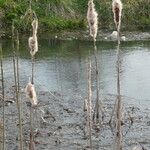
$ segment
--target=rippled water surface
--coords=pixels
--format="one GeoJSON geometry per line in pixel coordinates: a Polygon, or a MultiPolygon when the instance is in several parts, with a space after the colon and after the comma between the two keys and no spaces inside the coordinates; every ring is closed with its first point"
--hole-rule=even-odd
{"type": "MultiPolygon", "coordinates": [[[[86,97],[87,81],[87,67],[86,62],[90,51],[92,62],[93,69],[92,70],[92,86],[93,94],[95,91],[94,68],[95,65],[93,53],[93,46],[92,42],[74,40],[72,41],[61,41],[54,39],[41,39],[39,42],[39,51],[36,56],[35,73],[35,83],[38,90],[45,91],[54,91],[61,94],[64,98],[69,99],[73,95],[77,97],[86,97]]],[[[147,107],[150,102],[150,41],[139,41],[137,42],[127,42],[121,43],[121,94],[132,99],[129,103],[133,103],[142,107],[147,107]]],[[[116,95],[116,57],[116,42],[98,42],[97,45],[98,52],[97,56],[99,65],[100,80],[100,84],[101,94],[106,95],[111,94],[116,95]]],[[[28,81],[31,74],[31,64],[30,55],[28,49],[27,40],[23,39],[20,43],[20,80],[23,87],[28,81]]],[[[4,62],[4,75],[7,80],[13,78],[12,51],[11,45],[11,41],[7,40],[3,40],[4,62]]]]}

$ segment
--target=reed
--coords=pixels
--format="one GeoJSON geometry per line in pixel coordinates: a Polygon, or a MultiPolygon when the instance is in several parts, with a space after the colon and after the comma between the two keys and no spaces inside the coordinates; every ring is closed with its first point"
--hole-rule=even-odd
{"type": "Polygon", "coordinates": [[[19,70],[19,34],[17,30],[16,31],[16,51],[15,48],[15,28],[13,22],[12,24],[12,43],[13,55],[14,53],[13,58],[13,66],[14,74],[15,90],[15,94],[17,106],[18,113],[19,127],[19,132],[20,146],[20,150],[23,150],[23,139],[22,124],[22,110],[21,106],[20,93],[20,85],[19,81],[20,83],[19,75],[20,77],[19,70]]]}
{"type": "Polygon", "coordinates": [[[100,92],[99,83],[100,85],[99,81],[100,83],[99,78],[99,74],[98,63],[97,54],[98,56],[97,51],[96,43],[94,41],[94,56],[95,60],[96,74],[96,101],[94,109],[93,118],[93,122],[94,120],[96,124],[97,123],[101,124],[102,120],[103,115],[102,117],[103,110],[102,112],[102,102],[100,98],[100,92]]]}
{"type": "Polygon", "coordinates": [[[3,63],[3,54],[1,40],[0,42],[0,59],[1,73],[1,79],[2,93],[3,108],[3,150],[5,150],[5,97],[4,82],[4,78],[3,63]]]}
{"type": "MultiPolygon", "coordinates": [[[[121,0],[113,0],[112,3],[112,9],[114,16],[114,21],[117,31],[118,44],[117,47],[117,64],[116,62],[117,70],[117,99],[116,103],[114,107],[114,110],[116,110],[116,129],[114,145],[113,149],[116,150],[122,150],[122,142],[123,138],[122,131],[122,111],[123,111],[122,107],[121,90],[120,75],[121,67],[120,50],[120,30],[121,24],[122,8],[122,4],[121,0]]],[[[111,118],[112,120],[112,117],[111,118]]]]}
{"type": "Polygon", "coordinates": [[[29,10],[33,13],[33,20],[31,24],[32,26],[32,36],[28,38],[28,43],[30,50],[32,66],[31,73],[31,82],[30,80],[26,87],[25,91],[27,96],[30,100],[31,104],[30,113],[30,137],[29,150],[33,150],[35,149],[34,136],[33,131],[34,127],[33,122],[34,124],[33,120],[34,116],[33,111],[34,113],[34,108],[35,110],[38,103],[35,89],[34,82],[34,69],[35,59],[35,55],[38,51],[38,42],[37,37],[38,23],[38,19],[35,12],[33,11],[31,7],[32,5],[32,1],[30,0],[29,10]]]}
{"type": "Polygon", "coordinates": [[[100,100],[100,95],[99,90],[100,92],[99,85],[99,72],[98,68],[97,53],[96,40],[98,28],[98,15],[95,9],[95,6],[93,0],[89,0],[88,4],[87,19],[89,25],[90,31],[90,35],[92,36],[94,45],[93,44],[94,48],[94,56],[95,60],[96,72],[96,91],[97,89],[96,94],[97,92],[96,96],[96,100],[93,116],[93,121],[97,122],[95,123],[100,123],[101,121],[101,117],[99,116],[102,116],[102,102],[100,100]]]}
{"type": "Polygon", "coordinates": [[[123,110],[122,105],[121,92],[120,88],[121,89],[120,73],[121,65],[119,64],[121,64],[120,60],[121,62],[120,57],[120,48],[118,43],[117,50],[117,96],[116,111],[116,130],[115,137],[114,150],[122,150],[122,142],[123,138],[122,131],[122,112],[123,110]]]}
{"type": "Polygon", "coordinates": [[[92,104],[91,100],[92,101],[91,97],[92,97],[91,82],[91,61],[90,56],[89,56],[87,64],[87,72],[88,86],[88,92],[87,107],[87,114],[88,118],[87,116],[88,122],[88,127],[89,133],[90,147],[92,150],[92,104]]]}
{"type": "Polygon", "coordinates": [[[32,116],[33,112],[32,111],[32,107],[30,110],[30,137],[29,150],[35,150],[34,136],[33,131],[33,123],[32,125],[33,121],[32,116]]]}
{"type": "Polygon", "coordinates": [[[19,121],[19,126],[20,140],[20,150],[23,150],[23,139],[22,124],[22,110],[21,106],[20,91],[20,82],[19,75],[20,77],[19,72],[19,34],[17,30],[16,32],[17,37],[16,42],[16,44],[17,48],[16,46],[17,53],[16,57],[17,69],[17,75],[16,73],[17,77],[17,92],[16,96],[17,102],[18,115],[19,121]]]}

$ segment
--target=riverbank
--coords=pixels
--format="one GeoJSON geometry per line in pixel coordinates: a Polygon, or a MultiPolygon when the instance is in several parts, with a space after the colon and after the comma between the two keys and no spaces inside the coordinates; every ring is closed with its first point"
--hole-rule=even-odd
{"type": "MultiPolygon", "coordinates": [[[[55,91],[41,91],[39,90],[37,91],[39,103],[33,114],[34,114],[34,143],[37,150],[57,149],[74,150],[78,149],[87,150],[89,149],[88,140],[89,142],[88,135],[86,124],[86,112],[83,111],[84,98],[72,96],[72,98],[67,100],[64,95],[55,91]]],[[[150,148],[150,139],[149,135],[150,125],[150,109],[141,109],[134,105],[126,103],[133,100],[127,97],[122,97],[124,110],[123,121],[122,128],[123,126],[123,149],[130,150],[135,146],[142,146],[148,149],[150,148]]],[[[116,95],[103,95],[103,101],[104,119],[98,131],[93,125],[92,134],[93,148],[96,150],[100,149],[107,150],[113,149],[112,148],[114,136],[115,125],[113,120],[110,127],[109,121],[112,114],[116,98],[116,95]]],[[[5,118],[6,140],[6,145],[7,149],[18,149],[18,137],[19,133],[18,126],[18,122],[16,104],[16,100],[12,97],[15,97],[14,93],[12,92],[14,88],[13,84],[9,84],[9,91],[6,91],[5,110],[5,118]]],[[[23,137],[24,141],[24,149],[28,149],[29,144],[30,122],[29,124],[30,109],[29,102],[25,95],[26,94],[22,91],[20,95],[22,114],[23,137]]],[[[2,115],[2,108],[0,112],[2,115]]]]}
{"type": "MultiPolygon", "coordinates": [[[[46,33],[39,32],[38,37],[40,39],[49,39],[66,40],[74,40],[89,41],[93,41],[92,37],[89,34],[89,30],[77,30],[73,31],[69,31],[55,32],[44,32],[46,33]]],[[[150,39],[150,32],[132,31],[134,32],[124,31],[122,32],[121,33],[121,40],[124,41],[149,41],[150,39]],[[123,36],[123,40],[122,38],[123,36]]],[[[115,41],[117,40],[117,36],[113,36],[113,31],[111,30],[99,30],[98,33],[97,37],[97,41],[115,41]]],[[[8,34],[3,31],[1,31],[2,38],[11,38],[11,34],[8,34]]],[[[30,33],[25,34],[21,34],[20,32],[22,38],[25,37],[29,37],[30,35],[30,33]]]]}
{"type": "MultiPolygon", "coordinates": [[[[84,30],[80,31],[78,30],[74,32],[69,31],[71,32],[63,32],[52,34],[45,34],[40,36],[43,38],[52,38],[60,40],[76,40],[89,41],[93,41],[92,37],[89,34],[89,30],[83,31],[84,30]]],[[[123,37],[125,38],[121,40],[123,41],[135,41],[150,40],[150,32],[146,32],[136,31],[131,32],[127,31],[123,31],[122,33],[121,31],[121,37],[123,37]]],[[[113,31],[105,30],[99,30],[98,33],[97,37],[97,41],[117,41],[117,36],[114,36],[112,35],[113,31]]]]}

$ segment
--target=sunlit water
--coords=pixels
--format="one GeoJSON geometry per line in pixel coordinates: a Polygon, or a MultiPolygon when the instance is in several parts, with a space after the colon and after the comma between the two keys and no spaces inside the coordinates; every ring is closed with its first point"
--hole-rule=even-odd
{"type": "MultiPolygon", "coordinates": [[[[93,42],[77,41],[63,41],[48,39],[43,39],[39,41],[39,51],[36,56],[35,73],[35,84],[37,89],[43,91],[54,91],[58,93],[69,102],[69,99],[73,97],[77,98],[81,97],[85,98],[87,90],[87,64],[86,62],[90,51],[93,67],[95,64],[93,54],[93,42]]],[[[128,104],[129,103],[135,104],[142,107],[148,107],[150,104],[150,41],[140,41],[138,42],[127,42],[121,43],[121,95],[129,98],[128,104]]],[[[116,54],[116,42],[98,42],[97,45],[98,52],[97,56],[99,65],[100,85],[101,92],[104,96],[110,94],[116,95],[116,85],[117,81],[116,70],[116,63],[117,59],[116,54]]],[[[28,81],[31,74],[31,64],[30,55],[28,49],[27,40],[21,40],[20,45],[20,80],[23,88],[28,81]]],[[[12,52],[11,41],[7,40],[3,40],[4,64],[4,75],[6,80],[11,79],[13,80],[13,75],[12,52]]],[[[95,91],[94,69],[92,69],[92,89],[94,93],[95,91]]]]}

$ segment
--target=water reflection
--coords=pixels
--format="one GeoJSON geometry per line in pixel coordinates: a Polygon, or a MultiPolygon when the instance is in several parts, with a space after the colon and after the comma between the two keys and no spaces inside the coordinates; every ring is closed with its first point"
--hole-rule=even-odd
{"type": "MultiPolygon", "coordinates": [[[[86,69],[86,59],[88,55],[88,51],[93,49],[93,43],[84,41],[63,41],[48,39],[42,39],[39,43],[39,51],[36,56],[35,77],[35,83],[39,90],[50,91],[55,91],[62,94],[64,96],[69,100],[73,95],[77,97],[86,97],[87,78],[86,69]]],[[[150,43],[145,41],[139,42],[126,42],[121,44],[122,58],[122,67],[121,88],[121,92],[123,95],[137,99],[134,103],[145,105],[148,103],[150,104],[150,91],[149,93],[150,85],[150,69],[150,43]]],[[[98,42],[97,45],[98,52],[98,56],[100,75],[100,87],[104,94],[116,94],[116,44],[113,42],[98,42]]],[[[20,66],[21,80],[22,86],[27,83],[30,76],[31,68],[30,55],[28,51],[27,40],[21,40],[20,55],[20,66]]],[[[3,42],[5,72],[5,78],[11,79],[13,75],[12,64],[12,58],[11,41],[5,39],[3,42]]],[[[97,90],[93,86],[93,91],[97,90]]]]}

